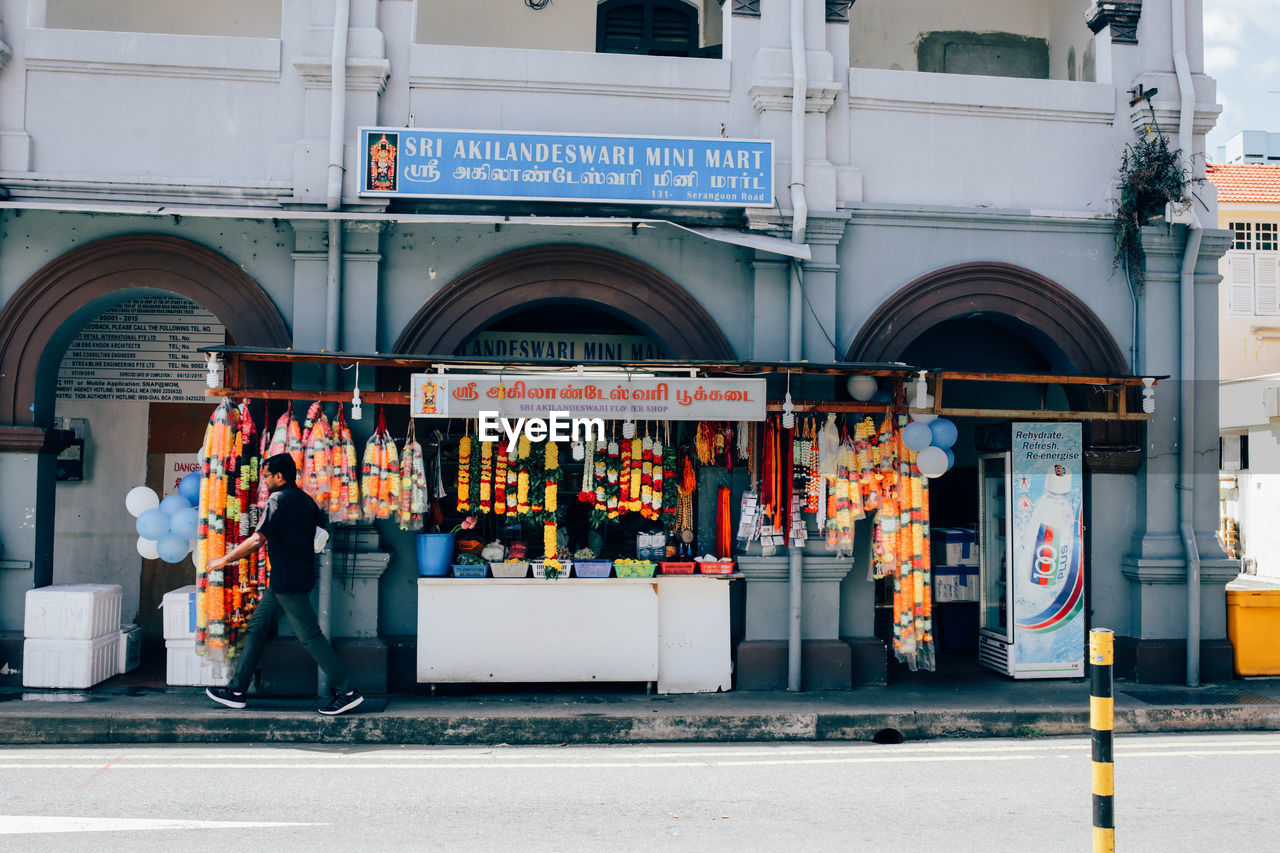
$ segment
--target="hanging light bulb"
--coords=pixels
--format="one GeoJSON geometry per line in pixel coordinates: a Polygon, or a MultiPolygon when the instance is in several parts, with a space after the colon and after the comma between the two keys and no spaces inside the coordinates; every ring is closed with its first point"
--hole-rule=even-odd
{"type": "Polygon", "coordinates": [[[622,435],[624,439],[631,439],[635,437],[636,431],[636,423],[632,420],[629,419],[623,423],[622,430],[622,435]]]}
{"type": "Polygon", "coordinates": [[[359,366],[357,362],[356,368],[355,381],[355,385],[351,402],[351,420],[358,421],[362,419],[362,403],[360,395],[359,382],[359,366]]]}
{"type": "Polygon", "coordinates": [[[1151,414],[1155,412],[1155,403],[1154,388],[1155,378],[1144,377],[1142,380],[1143,384],[1142,397],[1142,408],[1144,413],[1151,414]]]}
{"type": "Polygon", "coordinates": [[[207,372],[206,381],[209,388],[217,388],[222,385],[223,377],[223,369],[219,355],[215,353],[209,353],[207,361],[207,372]]]}

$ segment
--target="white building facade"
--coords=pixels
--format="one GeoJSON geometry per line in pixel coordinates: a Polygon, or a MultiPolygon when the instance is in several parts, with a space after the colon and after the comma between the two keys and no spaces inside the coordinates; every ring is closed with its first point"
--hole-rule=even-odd
{"type": "MultiPolygon", "coordinates": [[[[1198,253],[1188,259],[1194,339],[1179,330],[1188,226],[1147,226],[1145,288],[1135,289],[1112,266],[1115,183],[1123,149],[1152,121],[1173,138],[1182,119],[1195,168],[1203,173],[1204,136],[1218,116],[1214,80],[1204,75],[1200,1],[927,0],[470,0],[232,0],[228,2],[0,0],[0,516],[0,631],[20,636],[23,590],[53,582],[122,582],[129,613],[147,614],[163,592],[187,581],[158,564],[140,565],[122,495],[135,484],[161,484],[177,457],[196,449],[210,407],[181,394],[84,392],[71,369],[87,326],[111,311],[137,316],[137,299],[181,296],[187,322],[242,346],[443,354],[517,319],[550,322],[520,307],[569,306],[554,333],[642,333],[675,358],[903,362],[941,368],[1161,377],[1153,419],[1141,429],[1088,427],[1090,624],[1116,630],[1122,673],[1145,680],[1181,681],[1186,675],[1188,550],[1179,525],[1192,525],[1199,563],[1203,678],[1230,673],[1222,586],[1236,571],[1217,544],[1216,395],[1199,395],[1187,448],[1176,417],[1181,394],[1217,384],[1218,261],[1230,242],[1205,191],[1198,253]],[[385,199],[364,194],[359,127],[770,140],[775,155],[770,204],[761,207],[455,199],[385,199]],[[80,418],[86,465],[82,481],[59,480],[47,430],[80,418]],[[1182,454],[1192,454],[1193,511],[1180,514],[1177,485],[1182,454]]],[[[814,558],[804,632],[814,686],[837,687],[884,680],[883,646],[875,639],[875,593],[862,554],[846,566],[814,558]]],[[[739,685],[777,686],[786,634],[785,575],[766,568],[748,584],[738,647],[739,685]]],[[[377,585],[375,643],[389,648],[390,684],[415,626],[412,547],[385,530],[381,547],[396,554],[377,585]]],[[[972,426],[962,426],[958,471],[976,465],[972,426]]],[[[956,487],[954,518],[966,520],[968,490],[956,487]]]]}

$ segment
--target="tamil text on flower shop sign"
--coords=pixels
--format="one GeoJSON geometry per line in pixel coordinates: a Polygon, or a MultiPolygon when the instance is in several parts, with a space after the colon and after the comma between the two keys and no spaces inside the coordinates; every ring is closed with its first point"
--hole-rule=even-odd
{"type": "Polygon", "coordinates": [[[568,201],[674,205],[769,207],[773,204],[773,153],[771,140],[554,134],[527,132],[473,131],[391,128],[361,128],[362,196],[568,201]]]}
{"type": "Polygon", "coordinates": [[[414,374],[411,389],[411,412],[414,417],[479,418],[483,412],[511,418],[530,417],[547,418],[553,411],[569,417],[602,418],[606,420],[672,420],[715,421],[764,420],[766,411],[765,379],[733,379],[522,376],[414,374]]]}

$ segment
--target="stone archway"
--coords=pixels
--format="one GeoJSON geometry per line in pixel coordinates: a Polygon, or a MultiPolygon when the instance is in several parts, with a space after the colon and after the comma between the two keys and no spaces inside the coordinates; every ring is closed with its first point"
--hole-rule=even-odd
{"type": "Polygon", "coordinates": [[[262,288],[238,266],[211,249],[178,237],[150,234],[105,238],[69,252],[41,268],[11,297],[0,312],[0,451],[36,452],[41,448],[55,377],[49,374],[56,367],[67,332],[127,291],[165,291],[191,299],[216,314],[237,344],[264,347],[290,347],[292,338],[281,314],[262,288]]]}
{"type": "Polygon", "coordinates": [[[869,318],[849,348],[847,361],[876,362],[896,360],[906,347],[931,328],[944,321],[974,315],[1001,317],[1017,325],[1029,339],[1039,344],[1057,372],[1099,375],[1128,375],[1129,370],[1123,354],[1101,319],[1074,294],[1044,276],[1014,265],[982,261],[949,267],[922,276],[896,292],[869,318]]]}
{"type": "Polygon", "coordinates": [[[663,345],[674,359],[728,360],[736,357],[723,332],[699,302],[675,282],[650,267],[624,255],[596,248],[576,245],[551,245],[509,252],[485,262],[458,277],[432,296],[407,324],[394,345],[394,352],[433,355],[451,354],[471,335],[495,320],[520,309],[552,302],[590,304],[626,318],[663,345]]]}

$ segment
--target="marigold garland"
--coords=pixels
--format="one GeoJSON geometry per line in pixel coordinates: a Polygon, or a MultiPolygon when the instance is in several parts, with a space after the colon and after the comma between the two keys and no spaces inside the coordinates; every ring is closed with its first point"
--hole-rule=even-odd
{"type": "Polygon", "coordinates": [[[470,494],[470,471],[472,448],[472,442],[470,436],[463,436],[459,442],[459,457],[457,473],[457,510],[461,513],[467,512],[471,509],[470,494]]]}

